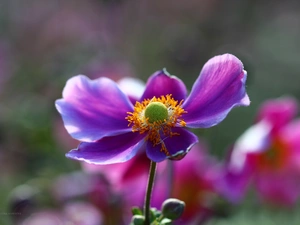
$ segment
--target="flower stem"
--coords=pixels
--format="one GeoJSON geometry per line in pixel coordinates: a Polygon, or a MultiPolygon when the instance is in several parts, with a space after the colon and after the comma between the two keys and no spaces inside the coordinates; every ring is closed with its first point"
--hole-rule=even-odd
{"type": "Polygon", "coordinates": [[[167,163],[167,174],[168,190],[166,198],[170,198],[173,192],[174,174],[174,165],[172,160],[168,160],[167,163]]]}
{"type": "Polygon", "coordinates": [[[156,170],[156,162],[151,161],[150,163],[149,176],[148,180],[147,189],[145,200],[144,211],[145,217],[145,221],[144,225],[150,225],[150,205],[151,195],[153,187],[155,174],[156,170]]]}

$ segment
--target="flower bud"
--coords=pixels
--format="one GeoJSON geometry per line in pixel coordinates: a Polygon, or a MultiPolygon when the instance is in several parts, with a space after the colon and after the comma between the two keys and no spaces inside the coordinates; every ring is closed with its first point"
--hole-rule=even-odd
{"type": "Polygon", "coordinates": [[[144,225],[145,220],[144,216],[140,215],[134,215],[132,218],[130,225],[144,225]]]}
{"type": "Polygon", "coordinates": [[[165,200],[162,205],[162,213],[165,218],[168,218],[172,220],[176,220],[176,219],[180,218],[183,212],[185,207],[185,203],[184,202],[174,198],[170,198],[170,199],[165,200]]]}

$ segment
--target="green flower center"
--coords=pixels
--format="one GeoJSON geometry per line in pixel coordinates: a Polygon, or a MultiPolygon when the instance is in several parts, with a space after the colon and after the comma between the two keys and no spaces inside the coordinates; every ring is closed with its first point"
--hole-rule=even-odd
{"type": "Polygon", "coordinates": [[[145,110],[145,114],[144,114],[147,119],[148,117],[148,121],[151,123],[158,122],[163,122],[163,121],[168,119],[168,110],[166,106],[162,103],[160,102],[152,102],[148,104],[145,110]]]}

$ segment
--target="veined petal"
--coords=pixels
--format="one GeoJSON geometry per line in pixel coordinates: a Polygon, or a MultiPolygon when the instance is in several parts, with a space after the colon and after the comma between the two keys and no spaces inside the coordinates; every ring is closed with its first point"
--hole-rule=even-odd
{"type": "Polygon", "coordinates": [[[199,76],[194,85],[190,94],[182,106],[188,113],[183,115],[183,118],[187,124],[188,127],[197,128],[207,128],[215,125],[222,121],[233,107],[240,106],[248,106],[250,103],[249,98],[246,92],[245,85],[247,73],[243,69],[243,64],[238,58],[230,54],[226,54],[214,57],[205,64],[199,76]]]}
{"type": "Polygon", "coordinates": [[[195,135],[191,132],[185,129],[181,128],[174,128],[173,127],[172,132],[179,134],[172,137],[168,137],[162,138],[163,141],[166,147],[171,156],[167,156],[164,152],[161,151],[161,145],[159,145],[153,146],[152,142],[147,142],[147,146],[146,151],[148,158],[149,158],[153,161],[158,162],[162,161],[168,158],[173,159],[171,158],[182,157],[192,148],[192,146],[198,142],[198,139],[196,135],[195,135]]]}
{"type": "Polygon", "coordinates": [[[95,142],[88,143],[84,142],[79,145],[77,149],[72,150],[65,155],[69,158],[82,161],[89,163],[101,165],[102,164],[107,164],[118,163],[127,161],[136,155],[137,151],[141,148],[144,143],[144,139],[145,135],[142,135],[138,133],[129,132],[124,134],[109,137],[105,137],[95,142]]]}
{"type": "Polygon", "coordinates": [[[63,91],[63,99],[56,100],[56,107],[63,119],[65,127],[72,137],[78,140],[88,142],[98,140],[105,136],[112,136],[130,131],[132,129],[128,127],[128,122],[125,118],[128,112],[133,111],[133,106],[126,95],[121,91],[116,83],[107,78],[100,78],[96,80],[91,80],[85,76],[79,75],[68,80],[68,81],[63,91]]]}
{"type": "Polygon", "coordinates": [[[155,96],[156,97],[160,97],[163,95],[165,96],[171,94],[174,99],[178,101],[184,100],[186,98],[187,92],[186,88],[184,84],[180,79],[175,76],[170,75],[165,69],[162,70],[157,72],[152,75],[148,80],[146,85],[146,89],[141,99],[143,100],[149,98],[147,99],[151,99],[155,96]]]}

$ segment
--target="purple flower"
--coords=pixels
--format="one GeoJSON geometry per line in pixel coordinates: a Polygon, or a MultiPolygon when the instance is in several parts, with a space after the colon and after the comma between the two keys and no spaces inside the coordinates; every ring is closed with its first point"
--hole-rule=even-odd
{"type": "Polygon", "coordinates": [[[300,191],[299,187],[300,183],[300,120],[293,120],[297,111],[297,102],[292,98],[285,97],[278,99],[266,101],[259,110],[257,122],[246,131],[236,142],[230,157],[225,181],[226,181],[228,189],[227,195],[232,199],[239,202],[244,195],[250,181],[252,183],[260,198],[264,201],[282,205],[293,205],[300,196],[300,191]]]}
{"type": "Polygon", "coordinates": [[[250,102],[245,89],[246,73],[240,60],[229,53],[211,58],[204,66],[189,95],[183,82],[175,76],[171,76],[164,70],[156,72],[148,79],[144,93],[134,106],[126,94],[120,90],[119,86],[110,79],[102,77],[92,81],[81,75],[71,78],[67,83],[63,91],[63,98],[56,101],[56,107],[63,119],[65,127],[72,137],[82,142],[77,149],[71,150],[66,156],[70,158],[96,164],[107,164],[128,161],[145,145],[148,158],[158,163],[166,159],[181,159],[198,140],[196,135],[184,128],[207,128],[216,125],[222,121],[233,107],[240,106],[247,106],[250,102]]]}

